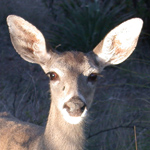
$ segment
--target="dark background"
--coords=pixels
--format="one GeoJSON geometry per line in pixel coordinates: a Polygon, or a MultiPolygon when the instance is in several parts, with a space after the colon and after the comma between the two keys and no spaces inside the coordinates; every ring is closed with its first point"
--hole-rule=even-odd
{"type": "Polygon", "coordinates": [[[37,65],[28,63],[21,59],[19,55],[14,50],[10,41],[8,30],[6,23],[6,17],[10,14],[14,14],[19,15],[33,24],[40,29],[45,36],[48,43],[49,43],[60,51],[69,50],[79,50],[85,52],[91,51],[107,33],[114,27],[125,20],[135,17],[139,17],[143,19],[144,25],[137,47],[133,54],[122,64],[112,67],[107,67],[103,72],[103,77],[99,79],[93,105],[90,112],[91,114],[91,119],[88,125],[90,129],[86,131],[88,140],[87,149],[92,150],[136,150],[135,145],[137,144],[139,150],[150,150],[150,1],[148,0],[96,0],[42,0],[21,0],[0,0],[0,111],[8,111],[16,117],[24,121],[35,123],[41,125],[45,125],[47,118],[50,103],[49,99],[50,95],[49,90],[48,79],[44,74],[41,68],[37,65]],[[135,142],[135,134],[136,132],[137,142],[135,142]]]}

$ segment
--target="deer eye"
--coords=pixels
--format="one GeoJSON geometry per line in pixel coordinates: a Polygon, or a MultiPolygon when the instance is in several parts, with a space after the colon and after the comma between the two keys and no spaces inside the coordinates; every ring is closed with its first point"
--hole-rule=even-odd
{"type": "Polygon", "coordinates": [[[47,73],[47,74],[51,81],[52,80],[55,81],[53,80],[58,80],[59,77],[57,73],[55,72],[51,72],[47,73]]]}
{"type": "Polygon", "coordinates": [[[95,82],[97,79],[98,74],[96,73],[91,73],[88,77],[87,81],[90,82],[95,82]]]}

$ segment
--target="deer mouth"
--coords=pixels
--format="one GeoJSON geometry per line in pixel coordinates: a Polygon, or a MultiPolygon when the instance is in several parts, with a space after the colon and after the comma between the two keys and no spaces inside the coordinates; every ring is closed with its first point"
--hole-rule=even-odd
{"type": "Polygon", "coordinates": [[[64,104],[63,108],[64,112],[64,117],[66,121],[72,124],[76,124],[80,122],[86,115],[86,111],[87,111],[86,105],[81,99],[77,97],[74,97],[72,98],[64,104]]]}

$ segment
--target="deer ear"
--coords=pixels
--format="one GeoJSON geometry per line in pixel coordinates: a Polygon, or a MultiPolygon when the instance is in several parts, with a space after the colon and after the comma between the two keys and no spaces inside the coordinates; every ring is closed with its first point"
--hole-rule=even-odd
{"type": "Polygon", "coordinates": [[[104,62],[104,66],[111,65],[119,64],[120,63],[127,59],[131,54],[135,48],[137,44],[138,39],[143,25],[143,21],[139,18],[134,18],[124,22],[110,31],[100,43],[95,47],[93,51],[98,57],[99,61],[100,61],[104,62]]]}
{"type": "Polygon", "coordinates": [[[50,55],[51,54],[47,53],[45,40],[44,37],[40,31],[34,26],[20,17],[13,15],[11,15],[7,17],[7,22],[12,43],[15,49],[22,58],[32,63],[36,63],[42,65],[46,62],[46,60],[50,59],[50,55]]]}

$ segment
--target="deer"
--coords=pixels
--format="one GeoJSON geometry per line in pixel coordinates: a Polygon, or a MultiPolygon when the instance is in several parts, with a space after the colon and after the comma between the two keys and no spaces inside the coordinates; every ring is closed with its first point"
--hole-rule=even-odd
{"type": "Polygon", "coordinates": [[[47,48],[45,39],[42,33],[33,25],[19,16],[13,15],[9,15],[7,18],[8,27],[12,44],[17,53],[25,60],[31,63],[39,64],[46,74],[50,79],[51,104],[47,122],[45,127],[40,126],[27,122],[23,122],[6,112],[0,112],[0,150],[83,150],[86,142],[85,132],[86,120],[89,115],[90,109],[92,105],[96,87],[97,80],[103,69],[108,66],[120,64],[130,56],[136,47],[143,24],[142,18],[132,18],[124,22],[112,29],[96,47],[92,51],[85,53],[78,51],[70,51],[60,52],[54,49],[49,49],[47,48]]]}

